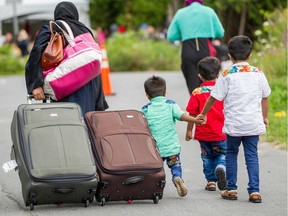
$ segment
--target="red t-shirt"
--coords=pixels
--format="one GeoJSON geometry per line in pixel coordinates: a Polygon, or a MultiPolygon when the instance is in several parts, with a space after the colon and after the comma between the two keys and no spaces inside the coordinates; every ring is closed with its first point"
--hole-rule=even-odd
{"type": "MultiPolygon", "coordinates": [[[[196,125],[194,139],[201,141],[221,141],[226,139],[226,135],[222,133],[222,129],[224,124],[223,101],[216,100],[213,106],[207,114],[207,123],[200,126],[196,125]]],[[[202,110],[207,100],[210,95],[210,93],[216,82],[214,81],[206,81],[201,84],[200,87],[196,88],[192,93],[190,99],[186,108],[186,110],[189,114],[197,116],[202,110]]]]}

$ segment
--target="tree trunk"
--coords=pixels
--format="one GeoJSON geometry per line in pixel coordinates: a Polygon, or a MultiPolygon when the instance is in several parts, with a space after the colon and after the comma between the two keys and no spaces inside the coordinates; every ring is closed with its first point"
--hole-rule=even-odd
{"type": "Polygon", "coordinates": [[[245,31],[245,27],[247,14],[247,9],[246,4],[243,4],[243,8],[241,14],[240,23],[238,31],[238,35],[244,35],[245,31]]]}
{"type": "Polygon", "coordinates": [[[170,0],[172,1],[168,4],[167,9],[167,18],[166,20],[168,26],[169,24],[173,18],[175,14],[180,7],[180,0],[170,0]]]}

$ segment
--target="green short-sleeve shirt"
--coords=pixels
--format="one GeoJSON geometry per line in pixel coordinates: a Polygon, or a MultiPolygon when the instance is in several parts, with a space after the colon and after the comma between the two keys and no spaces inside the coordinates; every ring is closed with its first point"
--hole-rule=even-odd
{"type": "Polygon", "coordinates": [[[170,100],[163,96],[159,96],[152,99],[150,103],[142,107],[142,111],[145,115],[148,122],[149,127],[153,135],[156,140],[161,156],[164,157],[175,155],[180,153],[181,148],[175,124],[176,119],[180,121],[181,116],[185,113],[174,101],[170,100]]]}

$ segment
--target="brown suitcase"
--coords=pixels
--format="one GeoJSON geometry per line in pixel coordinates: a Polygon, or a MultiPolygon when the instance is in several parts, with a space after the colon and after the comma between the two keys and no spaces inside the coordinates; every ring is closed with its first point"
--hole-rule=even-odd
{"type": "Polygon", "coordinates": [[[156,205],[162,197],[165,184],[165,174],[162,159],[156,146],[155,140],[151,134],[146,120],[142,112],[135,110],[123,110],[119,111],[87,112],[85,119],[91,139],[93,152],[95,157],[97,170],[100,178],[96,194],[96,199],[103,206],[106,201],[126,201],[151,199],[156,205]]]}

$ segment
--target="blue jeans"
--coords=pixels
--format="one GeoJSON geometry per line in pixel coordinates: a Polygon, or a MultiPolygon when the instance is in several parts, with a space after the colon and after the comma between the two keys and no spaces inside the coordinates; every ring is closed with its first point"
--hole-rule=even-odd
{"type": "Polygon", "coordinates": [[[237,190],[237,158],[239,150],[239,147],[242,141],[243,147],[245,160],[248,173],[249,180],[247,189],[249,194],[255,192],[259,192],[259,169],[258,154],[257,149],[258,151],[258,145],[259,137],[258,135],[254,136],[250,136],[234,137],[227,135],[227,146],[226,163],[226,167],[227,173],[226,171],[227,181],[227,190],[237,190]]]}
{"type": "Polygon", "coordinates": [[[175,177],[179,177],[182,178],[182,169],[180,159],[180,154],[175,155],[166,157],[162,157],[163,163],[166,159],[166,162],[171,171],[172,177],[172,181],[175,177]]]}
{"type": "Polygon", "coordinates": [[[203,163],[203,172],[207,181],[209,182],[211,181],[216,182],[217,180],[215,173],[216,168],[221,167],[225,170],[226,164],[225,160],[226,148],[226,142],[224,141],[214,141],[216,142],[208,141],[199,141],[201,150],[201,156],[203,163]]]}

